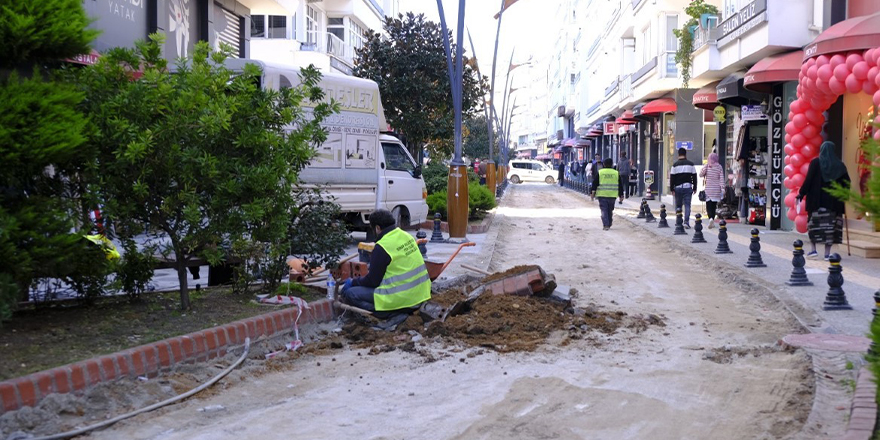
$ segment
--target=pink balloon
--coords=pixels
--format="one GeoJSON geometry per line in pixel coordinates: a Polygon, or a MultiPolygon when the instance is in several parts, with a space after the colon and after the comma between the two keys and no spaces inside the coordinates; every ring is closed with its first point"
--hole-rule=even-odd
{"type": "Polygon", "coordinates": [[[800,175],[806,176],[808,172],[810,163],[808,160],[808,162],[803,164],[798,171],[800,172],[796,174],[802,174],[800,175]]]}
{"type": "Polygon", "coordinates": [[[867,79],[868,73],[870,69],[868,65],[865,61],[861,61],[852,68],[852,72],[855,77],[861,81],[867,79]]]}
{"type": "Polygon", "coordinates": [[[867,64],[871,67],[876,66],[876,64],[874,58],[874,50],[876,49],[867,49],[864,53],[863,58],[867,64]]]}
{"type": "Polygon", "coordinates": [[[880,141],[880,130],[878,130],[874,132],[873,137],[875,140],[880,141]]]}
{"type": "MultiPolygon", "coordinates": [[[[820,78],[815,81],[815,90],[818,92],[831,93],[829,85],[828,80],[823,80],[820,78]]],[[[817,98],[811,98],[811,103],[813,108],[818,108],[821,106],[817,106],[816,103],[817,98]]]]}
{"type": "Polygon", "coordinates": [[[796,187],[793,186],[793,182],[791,178],[785,178],[783,181],[783,185],[787,188],[791,190],[792,190],[796,187]]]}
{"type": "Polygon", "coordinates": [[[790,178],[791,177],[797,172],[795,168],[791,165],[786,165],[784,168],[784,172],[785,176],[790,178]]]}
{"type": "MultiPolygon", "coordinates": [[[[804,115],[812,125],[821,125],[824,121],[824,117],[822,113],[810,107],[804,114],[804,115]]],[[[807,136],[810,137],[812,136],[807,136]]]]}
{"type": "Polygon", "coordinates": [[[817,136],[812,138],[808,139],[807,143],[811,145],[818,151],[819,147],[820,147],[824,140],[821,136],[817,136]]]}
{"type": "Polygon", "coordinates": [[[796,228],[799,233],[805,233],[808,231],[807,224],[807,215],[803,214],[802,215],[798,215],[795,220],[795,222],[796,228]]]}
{"type": "Polygon", "coordinates": [[[806,104],[802,101],[803,100],[797,99],[790,104],[790,112],[797,113],[801,113],[805,111],[804,104],[806,104]]]}
{"type": "Polygon", "coordinates": [[[818,74],[819,67],[815,65],[812,65],[814,66],[807,68],[805,77],[816,80],[817,76],[817,72],[818,74]]]}
{"type": "Polygon", "coordinates": [[[784,158],[783,161],[785,165],[789,165],[790,163],[791,157],[788,153],[784,158]]]}
{"type": "Polygon", "coordinates": [[[797,134],[792,135],[792,146],[796,149],[794,150],[799,150],[806,143],[807,139],[804,135],[800,133],[795,133],[797,134]]]}
{"type": "Polygon", "coordinates": [[[784,202],[785,206],[792,207],[794,207],[797,194],[798,193],[792,192],[791,192],[785,197],[784,202]]]}
{"type": "Polygon", "coordinates": [[[807,77],[802,80],[800,85],[798,87],[798,96],[803,96],[804,92],[801,86],[802,85],[807,88],[810,89],[814,89],[815,87],[815,80],[812,78],[807,77]]]}
{"type": "Polygon", "coordinates": [[[837,95],[843,95],[846,91],[846,87],[844,83],[840,81],[835,77],[832,77],[828,82],[828,86],[831,92],[837,95]]]}
{"type": "Polygon", "coordinates": [[[869,95],[873,95],[877,90],[880,90],[880,86],[879,88],[873,81],[871,81],[866,80],[862,82],[862,92],[863,92],[869,95]]]}
{"type": "Polygon", "coordinates": [[[845,64],[846,60],[846,58],[843,54],[839,54],[839,53],[834,55],[830,58],[829,63],[832,67],[832,68],[836,68],[838,65],[845,64]]]}
{"type": "Polygon", "coordinates": [[[819,134],[819,128],[815,125],[810,124],[810,125],[805,126],[802,130],[801,135],[802,133],[804,137],[808,139],[814,137],[818,134],[819,134]]]}
{"type": "Polygon", "coordinates": [[[795,221],[797,217],[797,213],[794,207],[792,205],[787,211],[787,216],[791,221],[795,221]]]}
{"type": "Polygon", "coordinates": [[[796,188],[800,188],[803,184],[806,175],[798,173],[791,177],[792,183],[792,189],[796,188]]]}
{"type": "MultiPolygon", "coordinates": [[[[814,157],[817,153],[817,151],[815,147],[811,144],[810,143],[806,143],[801,149],[800,153],[805,159],[814,157]]],[[[814,125],[810,127],[815,129],[814,125]]]]}
{"type": "Polygon", "coordinates": [[[805,62],[803,64],[808,66],[809,67],[816,65],[816,58],[810,58],[805,62]]]}
{"type": "Polygon", "coordinates": [[[791,165],[796,168],[800,168],[803,163],[805,163],[805,159],[800,153],[796,153],[791,156],[791,165]]]}
{"type": "Polygon", "coordinates": [[[817,67],[817,73],[816,78],[822,81],[828,82],[833,75],[833,69],[831,65],[827,64],[817,67]]]}
{"type": "Polygon", "coordinates": [[[829,63],[830,58],[826,55],[821,55],[817,57],[816,58],[816,65],[820,67],[829,63]]]}
{"type": "Polygon", "coordinates": [[[863,61],[863,59],[860,53],[856,52],[849,54],[846,58],[846,63],[847,67],[849,70],[853,70],[855,65],[863,61]]]}
{"type": "Polygon", "coordinates": [[[789,144],[791,140],[791,135],[787,134],[785,134],[784,138],[785,144],[789,144]]]}
{"type": "Polygon", "coordinates": [[[792,145],[789,143],[784,146],[784,151],[786,155],[786,157],[790,156],[798,152],[796,148],[792,145]]]}
{"type": "Polygon", "coordinates": [[[858,80],[854,74],[850,74],[845,80],[845,84],[846,90],[850,93],[858,93],[862,91],[862,81],[858,80]]]}
{"type": "Polygon", "coordinates": [[[809,122],[805,115],[803,114],[796,114],[791,120],[797,129],[801,130],[805,127],[806,127],[809,122]]]}
{"type": "Polygon", "coordinates": [[[877,76],[879,72],[880,74],[880,67],[876,66],[872,66],[874,67],[870,67],[868,71],[865,79],[871,82],[875,82],[877,76]]]}
{"type": "Polygon", "coordinates": [[[873,102],[875,106],[880,106],[880,92],[875,92],[873,96],[873,102]]]}
{"type": "Polygon", "coordinates": [[[788,122],[785,126],[785,130],[787,134],[789,134],[793,135],[798,133],[799,131],[793,122],[788,122]]]}
{"type": "Polygon", "coordinates": [[[845,64],[840,64],[833,68],[833,77],[841,81],[845,81],[847,77],[851,73],[845,64]]]}

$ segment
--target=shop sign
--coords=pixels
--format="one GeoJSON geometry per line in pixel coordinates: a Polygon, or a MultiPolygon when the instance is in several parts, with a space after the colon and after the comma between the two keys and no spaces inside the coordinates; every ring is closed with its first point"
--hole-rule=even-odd
{"type": "Polygon", "coordinates": [[[725,106],[719,105],[713,109],[714,120],[717,122],[721,122],[721,123],[725,122],[726,110],[725,106]]]}
{"type": "Polygon", "coordinates": [[[717,42],[717,47],[721,47],[733,41],[749,31],[761,23],[767,20],[767,16],[766,12],[767,6],[767,0],[754,0],[720,24],[721,32],[721,36],[717,42]]]}
{"type": "Polygon", "coordinates": [[[693,150],[693,142],[691,141],[676,141],[675,146],[676,150],[684,148],[685,150],[689,150],[689,151],[693,150]]]}
{"type": "Polygon", "coordinates": [[[781,225],[783,198],[782,192],[783,172],[784,159],[783,158],[783,140],[784,132],[782,88],[777,86],[779,93],[774,95],[771,100],[770,116],[770,151],[771,155],[770,182],[770,230],[776,230],[780,229],[781,225]]]}
{"type": "Polygon", "coordinates": [[[743,121],[749,121],[764,120],[768,119],[767,115],[763,113],[763,111],[760,105],[743,105],[742,110],[741,117],[743,121]]]}
{"type": "Polygon", "coordinates": [[[603,131],[605,135],[612,135],[616,134],[616,124],[613,123],[615,122],[604,122],[603,125],[603,131]]]}
{"type": "Polygon", "coordinates": [[[644,174],[644,182],[646,186],[651,186],[654,182],[654,171],[650,170],[646,170],[643,174],[644,174]]]}

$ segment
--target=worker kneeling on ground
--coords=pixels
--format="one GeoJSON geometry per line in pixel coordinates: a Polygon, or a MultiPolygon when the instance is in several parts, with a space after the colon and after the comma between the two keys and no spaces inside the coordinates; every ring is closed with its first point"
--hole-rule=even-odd
{"type": "Polygon", "coordinates": [[[431,298],[431,283],[425,263],[414,238],[408,233],[397,227],[392,213],[386,210],[377,210],[370,215],[370,226],[379,237],[371,254],[369,270],[367,276],[347,279],[343,286],[342,295],[346,302],[354,306],[371,311],[391,311],[415,307],[431,298]]]}

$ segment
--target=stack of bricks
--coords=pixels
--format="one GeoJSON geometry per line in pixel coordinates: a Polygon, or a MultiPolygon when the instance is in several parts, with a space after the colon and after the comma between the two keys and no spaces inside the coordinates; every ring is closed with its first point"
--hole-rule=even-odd
{"type": "Polygon", "coordinates": [[[494,295],[503,295],[501,294],[524,296],[530,296],[537,292],[541,292],[545,290],[545,281],[540,269],[534,269],[527,272],[516,275],[512,275],[501,279],[490,282],[484,285],[485,291],[494,295]]]}

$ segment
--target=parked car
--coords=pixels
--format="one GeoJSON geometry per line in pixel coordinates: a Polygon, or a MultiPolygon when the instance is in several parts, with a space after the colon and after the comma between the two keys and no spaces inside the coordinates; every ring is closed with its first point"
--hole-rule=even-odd
{"type": "Polygon", "coordinates": [[[510,165],[507,177],[510,182],[516,184],[527,181],[542,181],[550,184],[554,184],[558,171],[540,161],[527,159],[515,159],[510,161],[510,165]]]}

